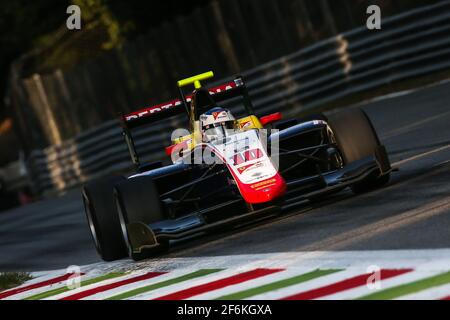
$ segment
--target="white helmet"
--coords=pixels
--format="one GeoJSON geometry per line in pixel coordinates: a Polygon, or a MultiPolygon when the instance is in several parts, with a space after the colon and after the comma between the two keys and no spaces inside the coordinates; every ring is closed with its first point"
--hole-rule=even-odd
{"type": "Polygon", "coordinates": [[[200,116],[200,122],[204,141],[208,141],[219,140],[227,136],[227,130],[233,130],[235,127],[235,119],[229,110],[217,107],[208,111],[200,116]]]}

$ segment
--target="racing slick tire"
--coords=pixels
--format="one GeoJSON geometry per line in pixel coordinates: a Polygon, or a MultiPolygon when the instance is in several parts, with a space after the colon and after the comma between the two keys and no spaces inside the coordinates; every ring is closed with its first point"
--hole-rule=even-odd
{"type": "Polygon", "coordinates": [[[169,249],[169,241],[161,241],[157,242],[150,228],[141,231],[146,232],[150,232],[155,244],[153,248],[143,250],[139,253],[135,252],[132,246],[132,242],[127,225],[128,226],[132,223],[136,223],[143,224],[147,226],[152,223],[165,220],[162,205],[155,185],[151,177],[143,176],[127,180],[115,186],[115,191],[116,203],[119,214],[123,236],[127,245],[128,253],[131,258],[137,261],[147,258],[166,251],[169,249]]]}
{"type": "MultiPolygon", "coordinates": [[[[336,141],[340,150],[343,159],[346,164],[353,162],[374,154],[376,149],[381,145],[379,138],[367,114],[361,108],[356,108],[344,111],[328,116],[328,122],[334,133],[336,141]]],[[[385,174],[380,176],[380,172],[375,172],[362,181],[354,184],[350,187],[355,194],[363,193],[382,186],[389,182],[390,174],[385,174]]]]}
{"type": "Polygon", "coordinates": [[[82,194],[85,211],[92,237],[94,241],[97,250],[102,259],[106,261],[112,261],[121,259],[127,257],[127,249],[122,235],[119,218],[114,199],[113,189],[114,185],[126,179],[123,177],[106,177],[86,184],[82,189],[82,194]]]}

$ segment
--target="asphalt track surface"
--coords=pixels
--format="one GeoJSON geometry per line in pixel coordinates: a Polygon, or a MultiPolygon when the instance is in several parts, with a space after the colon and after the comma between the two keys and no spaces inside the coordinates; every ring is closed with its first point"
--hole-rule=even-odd
{"type": "MultiPolygon", "coordinates": [[[[431,249],[450,248],[450,83],[445,83],[396,97],[363,104],[363,109],[368,113],[389,153],[392,162],[400,171],[394,172],[388,186],[363,195],[353,196],[349,190],[317,203],[306,203],[278,217],[218,234],[203,236],[176,244],[165,257],[200,257],[284,252],[317,251],[332,251],[410,249],[431,249]]],[[[75,190],[59,198],[51,199],[6,212],[0,213],[0,271],[33,271],[59,269],[72,265],[84,265],[100,261],[92,243],[84,214],[79,191],[75,190]]]]}

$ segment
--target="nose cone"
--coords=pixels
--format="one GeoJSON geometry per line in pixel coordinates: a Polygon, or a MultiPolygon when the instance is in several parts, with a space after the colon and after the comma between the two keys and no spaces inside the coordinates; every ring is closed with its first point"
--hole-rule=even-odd
{"type": "Polygon", "coordinates": [[[257,204],[266,203],[274,200],[284,195],[286,191],[286,183],[284,179],[278,174],[270,179],[264,181],[249,185],[242,186],[241,193],[244,199],[248,203],[253,204],[257,204]]]}

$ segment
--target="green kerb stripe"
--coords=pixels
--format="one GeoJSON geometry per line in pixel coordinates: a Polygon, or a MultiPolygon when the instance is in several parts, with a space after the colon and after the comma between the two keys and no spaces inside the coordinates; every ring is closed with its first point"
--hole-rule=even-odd
{"type": "Polygon", "coordinates": [[[438,275],[420,280],[414,282],[401,285],[387,289],[368,295],[358,298],[358,300],[388,300],[428,289],[434,287],[450,283],[450,272],[446,272],[438,275]]]}
{"type": "MultiPolygon", "coordinates": [[[[24,300],[40,300],[66,292],[71,291],[67,286],[63,286],[63,287],[55,289],[34,295],[27,298],[24,300]]],[[[98,277],[86,280],[80,282],[80,287],[82,287],[97,283],[102,281],[111,279],[125,275],[125,273],[110,273],[105,275],[98,277]]]]}
{"type": "Polygon", "coordinates": [[[243,299],[268,292],[301,283],[311,280],[334,273],[343,270],[339,269],[335,269],[321,270],[319,269],[314,271],[278,281],[243,291],[223,296],[216,299],[217,300],[238,300],[243,299]]]}
{"type": "Polygon", "coordinates": [[[145,293],[171,285],[179,283],[185,281],[215,273],[224,270],[222,269],[203,269],[178,277],[164,281],[136,289],[116,295],[105,300],[120,300],[125,299],[145,293]]]}

